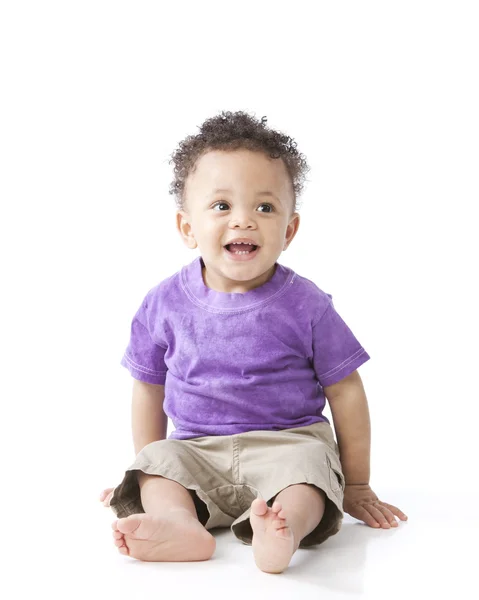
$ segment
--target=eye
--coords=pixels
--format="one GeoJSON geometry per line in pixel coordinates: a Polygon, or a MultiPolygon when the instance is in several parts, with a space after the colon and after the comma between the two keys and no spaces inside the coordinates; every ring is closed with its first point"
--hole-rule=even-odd
{"type": "MultiPolygon", "coordinates": [[[[220,206],[229,206],[224,202],[216,202],[218,203],[214,204],[212,208],[215,209],[215,207],[220,206]]],[[[221,212],[223,212],[222,210],[221,212]]]]}
{"type": "MultiPolygon", "coordinates": [[[[259,206],[266,206],[270,208],[272,210],[267,211],[268,212],[273,212],[274,209],[272,205],[267,203],[264,203],[259,206]]],[[[265,211],[261,211],[261,212],[265,212],[265,211]]]]}
{"type": "MultiPolygon", "coordinates": [[[[259,211],[269,213],[274,211],[274,207],[271,204],[267,203],[263,203],[259,206],[265,207],[265,206],[269,208],[269,210],[267,211],[259,211]]],[[[224,206],[228,207],[228,204],[220,201],[221,202],[218,202],[212,206],[212,209],[216,209],[219,206],[224,206]]],[[[225,212],[222,210],[220,210],[220,212],[225,212]]]]}

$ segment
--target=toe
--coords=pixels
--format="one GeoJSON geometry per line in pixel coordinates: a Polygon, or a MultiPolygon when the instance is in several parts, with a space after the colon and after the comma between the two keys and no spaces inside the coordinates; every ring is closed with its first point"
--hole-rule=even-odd
{"type": "Polygon", "coordinates": [[[121,533],[126,534],[130,534],[136,530],[141,525],[141,520],[135,515],[131,515],[128,517],[119,519],[117,522],[117,528],[121,533]]]}
{"type": "Polygon", "coordinates": [[[251,510],[255,515],[259,516],[263,516],[268,511],[268,507],[266,501],[263,499],[258,498],[254,500],[253,501],[251,505],[251,510]]]}
{"type": "Polygon", "coordinates": [[[116,521],[112,522],[111,527],[113,530],[118,530],[118,520],[114,520],[116,521]]]}
{"type": "Polygon", "coordinates": [[[108,496],[113,492],[114,488],[107,488],[102,491],[100,495],[99,500],[103,502],[107,497],[108,496]]]}
{"type": "Polygon", "coordinates": [[[124,537],[124,535],[119,531],[116,530],[112,532],[112,534],[114,539],[123,539],[124,537]]]}
{"type": "Polygon", "coordinates": [[[273,512],[278,513],[282,510],[282,506],[278,501],[274,501],[272,508],[273,512]]]}

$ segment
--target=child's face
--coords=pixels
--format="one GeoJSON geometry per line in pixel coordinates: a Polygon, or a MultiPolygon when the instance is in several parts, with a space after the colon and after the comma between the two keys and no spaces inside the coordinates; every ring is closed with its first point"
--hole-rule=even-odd
{"type": "Polygon", "coordinates": [[[177,213],[177,226],[187,246],[193,249],[198,247],[206,267],[204,276],[208,286],[219,291],[241,293],[265,283],[274,274],[274,265],[280,255],[289,245],[296,233],[299,225],[299,214],[293,212],[293,194],[292,185],[283,161],[279,159],[270,159],[265,154],[242,149],[233,151],[210,151],[201,157],[187,179],[185,187],[185,210],[177,213]],[[224,246],[237,238],[247,238],[260,247],[250,255],[234,256],[224,246]]]}

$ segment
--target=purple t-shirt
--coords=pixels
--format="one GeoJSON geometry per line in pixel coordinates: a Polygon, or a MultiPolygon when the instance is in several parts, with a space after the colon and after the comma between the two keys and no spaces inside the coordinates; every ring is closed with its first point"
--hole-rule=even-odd
{"type": "Polygon", "coordinates": [[[130,342],[121,361],[134,378],[149,383],[165,385],[164,411],[176,428],[168,438],[185,439],[202,436],[229,435],[254,430],[279,430],[310,425],[319,421],[330,422],[322,414],[325,404],[323,387],[336,383],[351,373],[370,358],[333,306],[331,295],[322,291],[311,281],[298,275],[291,269],[277,263],[275,273],[267,283],[245,293],[219,292],[205,286],[202,274],[203,260],[199,257],[175,274],[164,280],[148,292],[132,321],[130,342]]]}

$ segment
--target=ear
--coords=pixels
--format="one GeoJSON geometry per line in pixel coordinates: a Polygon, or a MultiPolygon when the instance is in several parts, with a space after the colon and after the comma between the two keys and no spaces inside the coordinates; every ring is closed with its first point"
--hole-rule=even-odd
{"type": "Polygon", "coordinates": [[[283,250],[286,250],[292,241],[296,234],[298,230],[300,222],[300,217],[299,213],[294,213],[291,218],[289,223],[287,227],[284,244],[283,250]]]}
{"type": "Polygon", "coordinates": [[[190,249],[194,249],[197,247],[197,243],[194,237],[190,222],[191,219],[189,215],[186,211],[178,211],[176,215],[176,220],[177,228],[184,242],[190,249]]]}

